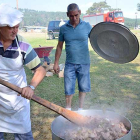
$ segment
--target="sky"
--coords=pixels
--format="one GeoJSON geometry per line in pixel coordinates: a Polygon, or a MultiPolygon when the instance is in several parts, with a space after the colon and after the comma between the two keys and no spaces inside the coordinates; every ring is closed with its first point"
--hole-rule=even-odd
{"type": "MultiPolygon", "coordinates": [[[[0,0],[0,4],[2,3],[6,3],[11,5],[13,7],[17,7],[17,1],[18,1],[18,8],[24,8],[36,10],[41,11],[58,12],[56,11],[66,12],[67,8],[67,6],[71,3],[77,3],[83,14],[84,13],[85,15],[86,10],[92,6],[92,4],[96,2],[97,3],[103,1],[105,1],[103,0],[0,0]]],[[[124,17],[133,18],[133,19],[140,18],[140,11],[137,11],[137,4],[140,3],[140,0],[104,0],[106,1],[109,6],[111,6],[111,8],[119,8],[123,11],[124,17]]]]}

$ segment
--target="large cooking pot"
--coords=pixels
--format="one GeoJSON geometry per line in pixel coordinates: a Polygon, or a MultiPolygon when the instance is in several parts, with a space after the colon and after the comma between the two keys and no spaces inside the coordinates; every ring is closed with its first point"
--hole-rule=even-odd
{"type": "MultiPolygon", "coordinates": [[[[105,118],[111,119],[115,119],[120,120],[128,129],[129,127],[129,132],[124,136],[116,140],[132,140],[132,125],[130,121],[125,117],[118,114],[112,111],[105,111],[105,112],[101,110],[83,110],[77,113],[84,115],[85,116],[92,116],[99,115],[105,118]]],[[[59,116],[52,122],[51,126],[52,136],[52,140],[64,140],[60,135],[61,132],[62,134],[62,129],[66,123],[64,122],[68,121],[64,118],[65,117],[59,116]]]]}

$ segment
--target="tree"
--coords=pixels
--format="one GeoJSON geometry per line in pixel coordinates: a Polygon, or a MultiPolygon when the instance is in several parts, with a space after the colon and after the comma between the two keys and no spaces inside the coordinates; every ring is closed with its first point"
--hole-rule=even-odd
{"type": "Polygon", "coordinates": [[[24,15],[23,20],[20,25],[21,27],[26,26],[45,26],[45,28],[48,24],[50,20],[61,20],[59,19],[67,20],[68,18],[65,12],[53,12],[39,11],[28,9],[19,9],[24,15]]]}
{"type": "MultiPolygon", "coordinates": [[[[93,4],[89,9],[88,7],[88,11],[87,9],[86,14],[91,14],[100,13],[102,10],[107,9],[110,11],[117,10],[110,7],[112,6],[106,5],[108,4],[104,1],[97,3],[96,2],[94,3],[93,4]]],[[[119,10],[121,9],[116,9],[119,10]]]]}

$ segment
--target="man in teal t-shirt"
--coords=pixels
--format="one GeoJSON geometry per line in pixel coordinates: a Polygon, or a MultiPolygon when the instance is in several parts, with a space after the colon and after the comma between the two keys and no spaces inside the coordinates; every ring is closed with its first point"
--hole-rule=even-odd
{"type": "Polygon", "coordinates": [[[75,92],[75,86],[76,78],[78,82],[79,96],[79,109],[80,111],[83,107],[83,103],[86,93],[90,91],[90,59],[88,45],[88,39],[90,32],[92,28],[89,23],[85,22],[80,19],[81,10],[79,8],[77,4],[73,3],[67,7],[67,16],[69,17],[69,21],[67,23],[60,27],[59,39],[56,51],[55,58],[54,67],[54,71],[59,74],[59,59],[61,55],[63,44],[65,41],[66,58],[64,74],[64,82],[65,92],[66,104],[66,108],[71,110],[71,104],[73,95],[75,92]]]}

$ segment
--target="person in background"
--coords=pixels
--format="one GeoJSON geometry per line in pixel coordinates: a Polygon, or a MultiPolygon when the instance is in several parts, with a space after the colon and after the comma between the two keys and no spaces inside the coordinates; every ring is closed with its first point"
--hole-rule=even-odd
{"type": "Polygon", "coordinates": [[[38,84],[41,82],[45,75],[45,70],[41,65],[39,57],[37,55],[31,45],[25,42],[21,36],[17,35],[19,27],[21,21],[23,16],[21,12],[11,7],[7,4],[1,4],[0,7],[0,79],[7,81],[21,88],[22,88],[21,96],[16,92],[0,84],[0,140],[4,140],[4,133],[13,133],[15,138],[15,140],[33,140],[33,137],[31,129],[30,112],[30,100],[34,94],[34,91],[38,84]],[[34,73],[33,77],[30,82],[28,86],[27,84],[26,75],[24,68],[24,66],[26,66],[30,69],[34,71],[34,73]]]}
{"type": "Polygon", "coordinates": [[[61,19],[59,26],[60,27],[66,23],[62,20],[64,19],[61,19]]]}
{"type": "Polygon", "coordinates": [[[76,78],[78,82],[79,94],[79,109],[77,110],[82,110],[83,106],[83,104],[86,93],[90,91],[90,59],[88,45],[88,39],[90,32],[92,28],[90,24],[81,20],[80,18],[81,12],[77,4],[73,3],[67,6],[67,16],[69,17],[69,21],[65,24],[60,27],[59,38],[55,55],[54,67],[54,71],[58,74],[60,69],[59,66],[59,60],[62,52],[63,46],[63,44],[65,41],[66,58],[64,73],[64,86],[65,90],[66,108],[70,110],[71,110],[71,104],[73,96],[75,92],[75,88],[76,78]]]}

